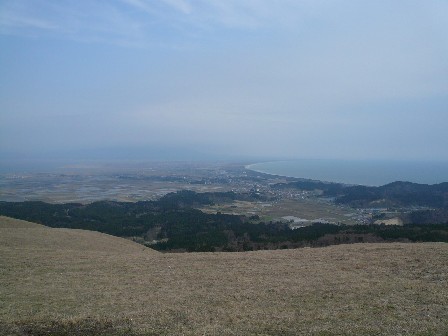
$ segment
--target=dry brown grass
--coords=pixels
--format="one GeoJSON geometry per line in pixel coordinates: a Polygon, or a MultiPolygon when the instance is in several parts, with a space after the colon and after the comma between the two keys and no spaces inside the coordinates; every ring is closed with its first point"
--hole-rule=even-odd
{"type": "Polygon", "coordinates": [[[327,248],[231,253],[162,254],[123,239],[97,233],[77,230],[53,229],[0,217],[0,334],[23,335],[133,335],[402,335],[448,335],[448,244],[365,244],[332,246],[327,248]]]}

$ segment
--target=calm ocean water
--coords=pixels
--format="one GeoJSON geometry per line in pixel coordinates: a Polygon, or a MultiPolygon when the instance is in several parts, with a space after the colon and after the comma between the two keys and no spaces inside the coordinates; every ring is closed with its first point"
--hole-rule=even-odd
{"type": "Polygon", "coordinates": [[[428,184],[434,184],[444,182],[448,182],[448,162],[397,161],[369,161],[335,160],[295,160],[293,161],[278,161],[252,164],[246,167],[249,169],[260,172],[277,175],[286,176],[324,181],[375,186],[379,186],[396,181],[405,181],[428,184]]]}

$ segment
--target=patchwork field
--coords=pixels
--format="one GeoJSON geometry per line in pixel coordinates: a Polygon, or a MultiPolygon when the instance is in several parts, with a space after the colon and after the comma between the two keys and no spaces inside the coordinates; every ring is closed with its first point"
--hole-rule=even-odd
{"type": "Polygon", "coordinates": [[[446,335],[448,331],[448,244],[439,243],[419,244],[361,244],[332,246],[327,248],[231,253],[162,254],[126,240],[90,231],[47,228],[36,224],[0,217],[0,334],[5,335],[446,335]]]}
{"type": "Polygon", "coordinates": [[[355,216],[361,216],[356,214],[356,210],[345,207],[335,205],[331,203],[322,201],[316,198],[308,199],[284,199],[273,202],[262,202],[236,201],[229,203],[217,204],[200,208],[200,210],[209,213],[215,213],[219,212],[228,214],[247,215],[245,216],[258,215],[262,221],[279,221],[284,217],[293,216],[308,221],[308,226],[313,221],[324,222],[328,221],[333,223],[342,222],[349,225],[359,224],[360,220],[355,216]]]}

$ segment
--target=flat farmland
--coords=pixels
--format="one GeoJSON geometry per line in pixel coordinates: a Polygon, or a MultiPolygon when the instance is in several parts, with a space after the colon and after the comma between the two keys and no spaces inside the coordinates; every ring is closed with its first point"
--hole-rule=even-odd
{"type": "Polygon", "coordinates": [[[245,215],[249,216],[254,215],[258,215],[262,221],[294,220],[294,218],[305,225],[309,224],[314,221],[329,222],[337,223],[340,222],[351,225],[359,223],[355,210],[347,207],[341,207],[331,203],[320,200],[316,198],[310,198],[306,199],[285,199],[269,202],[261,202],[235,201],[231,203],[217,204],[200,208],[200,210],[209,213],[215,213],[219,212],[229,214],[245,215]],[[285,220],[283,217],[287,217],[285,220]]]}
{"type": "Polygon", "coordinates": [[[133,202],[147,200],[155,200],[168,193],[186,189],[198,192],[216,191],[220,192],[231,190],[226,185],[213,185],[195,184],[179,181],[155,181],[152,176],[139,176],[131,178],[124,177],[120,175],[82,174],[27,174],[19,177],[0,175],[0,200],[12,202],[33,201],[42,201],[52,203],[67,203],[71,202],[86,203],[102,200],[110,200],[124,202],[133,202]]]}
{"type": "Polygon", "coordinates": [[[128,167],[103,166],[62,168],[53,172],[43,173],[0,174],[0,201],[16,202],[31,201],[41,201],[51,203],[88,203],[105,200],[125,202],[134,202],[159,199],[166,194],[183,190],[191,190],[198,193],[207,192],[233,192],[239,195],[240,200],[208,206],[203,206],[199,209],[208,213],[221,213],[245,215],[247,216],[258,215],[262,221],[294,221],[296,225],[310,225],[313,221],[324,222],[354,224],[367,223],[366,216],[354,209],[340,206],[319,197],[320,193],[316,191],[284,190],[273,187],[286,181],[285,177],[263,175],[249,171],[239,164],[195,164],[156,163],[139,168],[132,165],[128,167]],[[267,201],[258,202],[247,196],[257,192],[267,201]],[[240,199],[250,199],[250,201],[244,201],[240,199]]]}

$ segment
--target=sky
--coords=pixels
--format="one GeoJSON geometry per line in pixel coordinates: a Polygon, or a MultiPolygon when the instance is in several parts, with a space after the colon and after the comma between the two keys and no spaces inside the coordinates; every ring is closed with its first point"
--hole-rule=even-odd
{"type": "Polygon", "coordinates": [[[301,159],[305,158],[344,159],[425,160],[448,161],[448,1],[444,0],[275,0],[0,0],[0,155],[5,159],[115,159],[119,160],[200,159],[301,159]]]}

